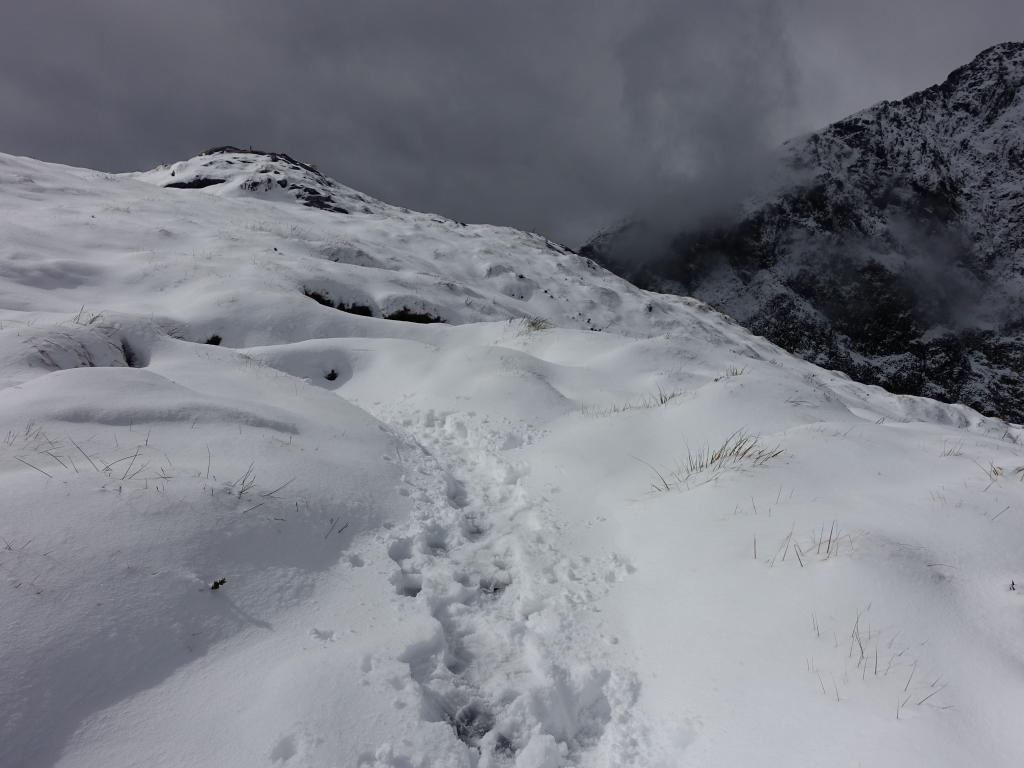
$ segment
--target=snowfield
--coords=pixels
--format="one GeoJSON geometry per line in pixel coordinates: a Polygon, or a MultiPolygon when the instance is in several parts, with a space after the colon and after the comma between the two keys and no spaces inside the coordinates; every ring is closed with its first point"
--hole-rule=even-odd
{"type": "Polygon", "coordinates": [[[223,150],[145,173],[115,176],[0,154],[0,764],[13,767],[354,766],[361,768],[623,766],[1024,766],[1024,430],[958,406],[888,394],[796,359],[697,301],[643,292],[544,237],[394,208],[338,184],[285,156],[223,150]]]}

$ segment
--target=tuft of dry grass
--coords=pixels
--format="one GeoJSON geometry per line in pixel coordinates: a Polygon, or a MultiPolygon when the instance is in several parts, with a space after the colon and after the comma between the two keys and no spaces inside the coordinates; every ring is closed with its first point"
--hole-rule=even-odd
{"type": "Polygon", "coordinates": [[[717,472],[738,467],[755,467],[760,466],[781,455],[784,451],[778,447],[768,447],[762,444],[758,436],[740,430],[729,435],[721,445],[713,449],[708,444],[696,450],[689,450],[687,457],[680,468],[686,477],[705,472],[717,472]]]}
{"type": "Polygon", "coordinates": [[[1024,482],[1024,464],[1015,468],[1008,468],[1003,466],[999,466],[990,461],[988,463],[988,468],[972,458],[972,462],[982,470],[989,481],[983,491],[986,492],[1004,476],[1016,476],[1019,481],[1024,482]]]}
{"type": "Polygon", "coordinates": [[[952,442],[944,440],[943,443],[943,449],[941,455],[944,457],[958,457],[963,455],[963,441],[952,442]]]}
{"type": "Polygon", "coordinates": [[[734,366],[728,366],[722,374],[714,378],[714,382],[718,382],[730,378],[741,376],[747,373],[748,369],[746,367],[734,366]]]}
{"type": "Polygon", "coordinates": [[[584,416],[597,417],[613,415],[631,410],[656,408],[666,405],[673,400],[683,394],[683,390],[663,390],[660,386],[655,393],[645,396],[639,400],[602,408],[594,406],[581,406],[581,412],[584,416]]]}
{"type": "Polygon", "coordinates": [[[554,327],[554,324],[546,318],[540,315],[531,315],[519,318],[509,318],[508,325],[515,327],[515,336],[522,336],[541,331],[548,330],[554,327]]]}
{"type": "Polygon", "coordinates": [[[673,469],[664,474],[647,461],[634,457],[653,471],[658,481],[651,484],[652,490],[664,492],[681,487],[691,487],[694,483],[699,484],[713,481],[725,472],[760,467],[784,454],[782,447],[765,445],[759,437],[740,429],[731,434],[716,448],[706,445],[695,450],[689,449],[686,457],[673,469]]]}

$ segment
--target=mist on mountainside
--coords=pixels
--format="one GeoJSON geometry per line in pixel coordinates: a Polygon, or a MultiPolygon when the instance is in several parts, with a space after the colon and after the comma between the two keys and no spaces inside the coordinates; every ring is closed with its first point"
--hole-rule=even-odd
{"type": "MultiPolygon", "coordinates": [[[[708,216],[655,216],[653,225],[638,217],[599,235],[580,251],[644,287],[700,297],[793,353],[894,391],[966,403],[984,412],[1018,421],[1024,419],[1024,338],[1021,334],[1021,296],[1024,285],[1024,191],[1024,43],[1007,43],[987,49],[938,84],[898,101],[883,102],[816,132],[787,141],[775,151],[764,175],[752,174],[746,191],[708,216]]],[[[711,193],[708,208],[723,198],[711,193]]]]}

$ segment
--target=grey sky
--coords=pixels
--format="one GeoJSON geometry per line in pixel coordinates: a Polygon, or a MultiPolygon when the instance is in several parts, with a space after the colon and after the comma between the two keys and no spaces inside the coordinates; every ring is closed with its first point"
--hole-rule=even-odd
{"type": "MultiPolygon", "coordinates": [[[[688,178],[729,185],[749,171],[763,148],[883,99],[900,97],[937,81],[988,45],[1024,37],[1024,13],[1019,0],[786,0],[587,0],[335,0],[10,0],[0,15],[0,151],[107,170],[143,169],[228,142],[288,152],[347,184],[392,202],[460,218],[536,229],[574,245],[688,178]]],[[[698,205],[701,185],[682,186],[698,205]]]]}

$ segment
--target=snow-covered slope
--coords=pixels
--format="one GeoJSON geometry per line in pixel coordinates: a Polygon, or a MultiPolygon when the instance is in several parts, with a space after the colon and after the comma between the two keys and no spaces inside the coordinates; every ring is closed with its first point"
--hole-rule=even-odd
{"type": "Polygon", "coordinates": [[[1024,422],[1024,43],[1008,43],[988,49],[939,84],[899,101],[885,102],[840,121],[819,132],[788,142],[781,150],[782,167],[777,185],[752,197],[735,221],[676,234],[670,246],[660,239],[650,247],[640,223],[599,237],[583,251],[639,282],[700,297],[796,354],[864,381],[882,384],[893,390],[968,404],[989,414],[1024,422]]]}
{"type": "Polygon", "coordinates": [[[1024,689],[1024,591],[1009,588],[1024,577],[1024,451],[1020,431],[967,409],[864,386],[796,359],[695,300],[646,293],[537,235],[404,211],[367,198],[284,156],[223,150],[147,173],[114,177],[0,154],[0,764],[14,766],[478,766],[1021,765],[1024,741],[1015,719],[1024,689]]]}

